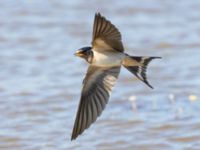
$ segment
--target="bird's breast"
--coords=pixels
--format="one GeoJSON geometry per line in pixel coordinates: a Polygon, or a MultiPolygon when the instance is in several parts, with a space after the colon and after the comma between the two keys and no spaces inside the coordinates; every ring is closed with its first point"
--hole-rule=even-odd
{"type": "Polygon", "coordinates": [[[122,53],[109,51],[105,51],[101,52],[93,51],[93,57],[94,55],[93,59],[92,64],[93,65],[104,67],[120,66],[121,66],[123,58],[125,57],[125,54],[122,53]]]}

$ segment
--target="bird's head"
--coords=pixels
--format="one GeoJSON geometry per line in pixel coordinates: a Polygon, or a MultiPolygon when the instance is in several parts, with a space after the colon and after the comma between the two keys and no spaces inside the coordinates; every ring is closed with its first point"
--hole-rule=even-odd
{"type": "Polygon", "coordinates": [[[84,59],[88,62],[90,63],[92,59],[93,53],[92,55],[91,47],[84,47],[82,48],[81,48],[75,52],[75,55],[84,59]]]}

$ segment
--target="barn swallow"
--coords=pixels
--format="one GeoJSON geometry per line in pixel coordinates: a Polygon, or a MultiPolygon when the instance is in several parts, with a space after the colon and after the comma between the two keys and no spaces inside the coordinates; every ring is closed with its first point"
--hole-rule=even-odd
{"type": "Polygon", "coordinates": [[[94,20],[92,42],[92,47],[89,46],[81,48],[77,51],[76,51],[75,55],[84,59],[89,63],[89,67],[87,71],[86,75],[83,81],[83,86],[80,100],[72,133],[71,140],[76,139],[85,129],[89,128],[91,124],[95,122],[98,116],[100,116],[106,105],[110,96],[112,90],[115,84],[119,74],[121,66],[125,67],[127,69],[132,73],[140,80],[144,82],[145,84],[151,88],[153,88],[147,80],[146,75],[146,71],[148,63],[153,59],[161,57],[145,57],[131,56],[125,53],[124,52],[121,35],[118,29],[108,20],[99,13],[96,13],[94,20]]]}

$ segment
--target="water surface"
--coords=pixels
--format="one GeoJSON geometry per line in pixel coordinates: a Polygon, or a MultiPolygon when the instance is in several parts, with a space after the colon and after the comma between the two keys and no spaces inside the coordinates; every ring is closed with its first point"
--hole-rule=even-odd
{"type": "Polygon", "coordinates": [[[56,1],[21,0],[19,1],[8,0],[0,2],[0,84],[0,121],[0,150],[59,150],[100,149],[119,150],[123,149],[132,150],[196,150],[200,149],[200,120],[199,116],[200,110],[199,92],[200,86],[200,65],[199,61],[200,55],[200,12],[199,14],[200,4],[199,0],[187,1],[159,0],[109,1],[103,0],[83,1],[79,0],[69,1],[62,0],[56,1]],[[122,69],[119,79],[110,99],[109,103],[99,119],[75,141],[71,142],[70,137],[80,96],[83,79],[88,66],[84,61],[74,57],[75,50],[83,46],[87,46],[91,41],[93,19],[95,11],[99,11],[114,23],[121,31],[126,52],[132,55],[145,56],[160,56],[164,59],[153,61],[148,70],[148,80],[154,87],[153,91],[132,76],[127,70],[122,69]]]}

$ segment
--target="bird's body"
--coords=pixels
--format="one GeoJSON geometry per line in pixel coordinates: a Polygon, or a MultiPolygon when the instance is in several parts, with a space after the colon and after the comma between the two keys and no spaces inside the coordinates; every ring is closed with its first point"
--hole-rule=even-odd
{"type": "Polygon", "coordinates": [[[95,16],[93,30],[92,47],[83,47],[74,54],[84,59],[89,63],[89,67],[86,75],[83,82],[83,87],[80,101],[73,130],[71,139],[73,140],[92,124],[102,112],[106,105],[110,96],[112,90],[117,80],[118,76],[120,72],[121,66],[123,66],[136,76],[139,79],[152,88],[152,87],[148,82],[146,78],[146,68],[149,62],[153,59],[158,57],[144,57],[130,56],[124,52],[123,43],[122,45],[121,35],[117,28],[113,24],[98,13],[95,16]]]}
{"type": "Polygon", "coordinates": [[[123,53],[117,52],[107,51],[101,52],[93,50],[94,51],[93,54],[94,57],[92,62],[91,65],[93,65],[101,67],[108,67],[121,66],[122,62],[125,57],[125,54],[123,53]]]}

